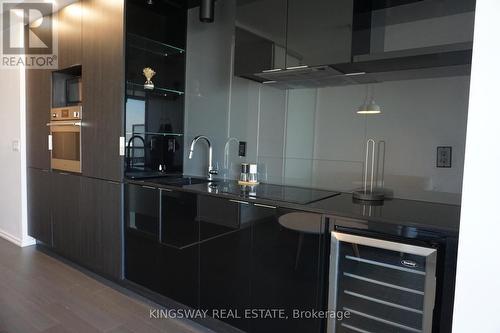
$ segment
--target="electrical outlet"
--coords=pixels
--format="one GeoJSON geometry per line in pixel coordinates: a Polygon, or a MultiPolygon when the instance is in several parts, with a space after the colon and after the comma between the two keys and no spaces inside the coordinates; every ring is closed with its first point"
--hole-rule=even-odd
{"type": "Polygon", "coordinates": [[[442,147],[437,147],[437,167],[440,168],[451,168],[452,166],[452,147],[450,146],[440,146],[442,147]]]}
{"type": "Polygon", "coordinates": [[[238,156],[241,157],[245,157],[246,155],[246,149],[247,143],[243,141],[239,141],[239,145],[238,156]]]}
{"type": "Polygon", "coordinates": [[[20,141],[18,140],[13,140],[12,143],[12,151],[15,152],[20,152],[20,141]]]}

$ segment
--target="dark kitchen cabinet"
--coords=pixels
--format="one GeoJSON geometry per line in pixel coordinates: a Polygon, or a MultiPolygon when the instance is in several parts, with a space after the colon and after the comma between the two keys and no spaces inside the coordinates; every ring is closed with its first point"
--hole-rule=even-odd
{"type": "Polygon", "coordinates": [[[160,293],[176,301],[194,308],[198,308],[199,302],[198,298],[199,288],[199,223],[197,217],[197,194],[161,189],[161,235],[159,248],[160,272],[159,277],[160,293]]]}
{"type": "Polygon", "coordinates": [[[122,184],[113,182],[89,178],[85,177],[81,177],[80,190],[80,213],[79,222],[80,228],[79,241],[81,248],[79,260],[82,264],[90,269],[103,275],[117,280],[122,277],[122,207],[121,203],[122,191],[122,184]]]}
{"type": "Polygon", "coordinates": [[[53,247],[56,252],[68,258],[78,262],[82,255],[82,249],[83,245],[81,236],[82,228],[79,212],[80,212],[80,183],[81,177],[76,175],[54,172],[52,174],[52,205],[51,205],[53,229],[53,247]]]}
{"type": "MultiPolygon", "coordinates": [[[[200,308],[210,310],[229,309],[237,311],[239,315],[243,316],[245,309],[251,308],[251,279],[252,267],[251,263],[252,239],[252,213],[256,209],[251,205],[221,198],[206,196],[199,196],[199,213],[201,241],[200,246],[200,308]]],[[[227,318],[221,319],[233,326],[248,332],[250,327],[250,320],[243,318],[227,318]]]]}
{"type": "Polygon", "coordinates": [[[159,292],[158,272],[159,264],[158,248],[160,211],[159,206],[159,190],[153,187],[140,186],[140,185],[127,184],[125,188],[125,272],[125,278],[131,281],[155,291],[159,292]]]}
{"type": "Polygon", "coordinates": [[[120,154],[120,139],[123,135],[124,121],[124,71],[125,67],[124,44],[124,4],[120,1],[94,0],[82,0],[83,11],[82,36],[82,67],[83,101],[82,150],[82,171],[85,176],[102,179],[118,181],[122,180],[123,158],[120,154]]]}
{"type": "Polygon", "coordinates": [[[264,217],[253,226],[252,261],[252,308],[277,309],[284,309],[289,320],[277,319],[253,319],[251,331],[260,333],[271,332],[321,332],[323,321],[319,319],[293,318],[294,310],[324,310],[322,299],[322,274],[324,261],[322,247],[324,243],[325,230],[322,215],[285,209],[260,208],[264,217]]]}
{"type": "Polygon", "coordinates": [[[40,69],[28,69],[26,72],[26,128],[27,150],[27,166],[32,168],[43,169],[50,169],[50,153],[48,149],[48,139],[49,131],[46,125],[50,120],[51,98],[51,71],[40,69]]]}
{"type": "Polygon", "coordinates": [[[330,1],[326,0],[292,0],[248,1],[241,0],[237,2],[235,37],[235,52],[234,71],[235,75],[247,77],[251,79],[263,80],[270,79],[265,75],[273,70],[291,68],[299,66],[315,66],[350,62],[351,58],[352,22],[353,0],[330,1]]]}
{"type": "Polygon", "coordinates": [[[61,9],[56,15],[58,23],[58,65],[60,69],[74,66],[82,63],[82,17],[81,2],[77,1],[61,9]]]}
{"type": "Polygon", "coordinates": [[[325,65],[350,62],[351,58],[351,52],[353,0],[288,0],[287,45],[287,68],[305,65],[312,66],[325,65]]]}
{"type": "Polygon", "coordinates": [[[51,213],[52,197],[53,193],[51,185],[51,173],[47,170],[43,170],[28,168],[27,173],[27,193],[28,215],[28,235],[49,246],[52,246],[52,226],[51,213]]]}
{"type": "Polygon", "coordinates": [[[126,214],[125,245],[125,278],[176,301],[194,308],[198,308],[198,283],[199,231],[197,219],[197,195],[178,191],[162,190],[152,187],[128,184],[126,188],[125,210],[126,214]]]}
{"type": "Polygon", "coordinates": [[[285,69],[287,61],[286,59],[287,11],[287,0],[261,0],[255,1],[237,0],[236,5],[235,49],[234,64],[234,73],[238,76],[245,76],[251,78],[258,73],[275,69],[285,69]]]}

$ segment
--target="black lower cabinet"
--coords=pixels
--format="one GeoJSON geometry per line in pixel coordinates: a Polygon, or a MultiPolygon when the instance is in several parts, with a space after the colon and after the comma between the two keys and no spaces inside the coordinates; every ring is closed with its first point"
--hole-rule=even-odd
{"type": "Polygon", "coordinates": [[[268,211],[264,218],[254,225],[252,253],[252,308],[259,309],[283,309],[287,319],[259,317],[252,320],[251,332],[265,333],[270,332],[321,332],[323,320],[319,319],[309,319],[304,311],[319,310],[323,309],[321,290],[323,255],[322,247],[324,240],[324,225],[321,215],[284,209],[261,208],[268,211]]]}
{"type": "Polygon", "coordinates": [[[142,234],[134,230],[127,228],[125,231],[125,278],[128,280],[145,287],[153,291],[160,292],[158,274],[159,267],[158,252],[158,243],[156,239],[152,238],[146,234],[142,234]]]}
{"type": "Polygon", "coordinates": [[[263,333],[268,332],[320,332],[324,326],[322,319],[309,319],[310,311],[324,309],[324,300],[322,291],[325,232],[324,223],[321,215],[255,204],[206,195],[152,188],[129,184],[126,191],[125,273],[127,279],[187,306],[208,311],[209,315],[245,332],[263,333]],[[264,310],[282,310],[281,317],[271,316],[264,310]]]}
{"type": "Polygon", "coordinates": [[[53,192],[51,189],[51,173],[47,170],[43,170],[28,168],[27,173],[27,203],[29,208],[28,211],[28,235],[49,246],[52,246],[52,235],[51,204],[51,199],[53,192]]]}
{"type": "Polygon", "coordinates": [[[252,244],[252,224],[251,218],[246,218],[255,207],[224,199],[206,196],[199,196],[199,212],[201,240],[200,247],[200,308],[208,311],[214,318],[224,321],[233,326],[248,332],[250,328],[250,322],[244,315],[246,309],[251,309],[251,266],[252,244]]]}
{"type": "Polygon", "coordinates": [[[160,292],[158,279],[159,263],[158,249],[159,231],[159,190],[155,188],[130,184],[127,183],[125,193],[125,278],[140,285],[144,286],[156,292],[160,292]]]}
{"type": "Polygon", "coordinates": [[[159,248],[159,288],[161,293],[178,302],[194,308],[198,308],[199,304],[199,223],[197,219],[197,195],[178,191],[165,190],[161,189],[161,220],[160,224],[161,234],[159,248]]]}

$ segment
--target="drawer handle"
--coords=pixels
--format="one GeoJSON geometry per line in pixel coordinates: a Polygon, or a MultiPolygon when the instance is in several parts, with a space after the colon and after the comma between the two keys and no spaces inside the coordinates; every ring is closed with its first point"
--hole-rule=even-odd
{"type": "Polygon", "coordinates": [[[171,192],[173,192],[173,190],[171,189],[164,188],[160,188],[160,191],[171,192]]]}
{"type": "Polygon", "coordinates": [[[266,208],[275,209],[278,207],[267,205],[262,204],[254,203],[254,206],[266,208]]]}
{"type": "Polygon", "coordinates": [[[151,186],[142,185],[140,186],[147,189],[151,189],[156,190],[156,188],[151,186]]]}
{"type": "Polygon", "coordinates": [[[231,202],[241,204],[249,205],[249,203],[244,201],[236,200],[231,200],[233,199],[229,200],[231,202]]]}

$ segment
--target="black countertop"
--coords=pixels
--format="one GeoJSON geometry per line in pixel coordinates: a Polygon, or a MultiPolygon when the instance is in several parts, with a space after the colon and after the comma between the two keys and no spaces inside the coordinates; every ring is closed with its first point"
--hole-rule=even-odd
{"type": "Polygon", "coordinates": [[[460,205],[454,205],[402,199],[387,199],[380,205],[369,205],[354,201],[351,194],[311,189],[306,189],[288,186],[264,184],[257,185],[260,189],[255,196],[245,195],[245,191],[235,191],[239,186],[236,181],[220,181],[210,184],[205,182],[189,184],[182,183],[170,183],[159,179],[149,178],[147,179],[128,179],[128,183],[180,190],[190,192],[252,202],[280,207],[319,213],[335,217],[356,219],[356,227],[401,235],[407,235],[414,233],[431,232],[454,237],[458,236],[460,217],[460,205]],[[258,193],[269,193],[266,188],[271,189],[274,194],[277,188],[282,189],[281,193],[293,193],[295,189],[300,189],[306,193],[314,193],[306,203],[297,203],[301,200],[294,200],[290,202],[259,197],[258,193]],[[318,197],[317,201],[309,202],[318,197]]]}

